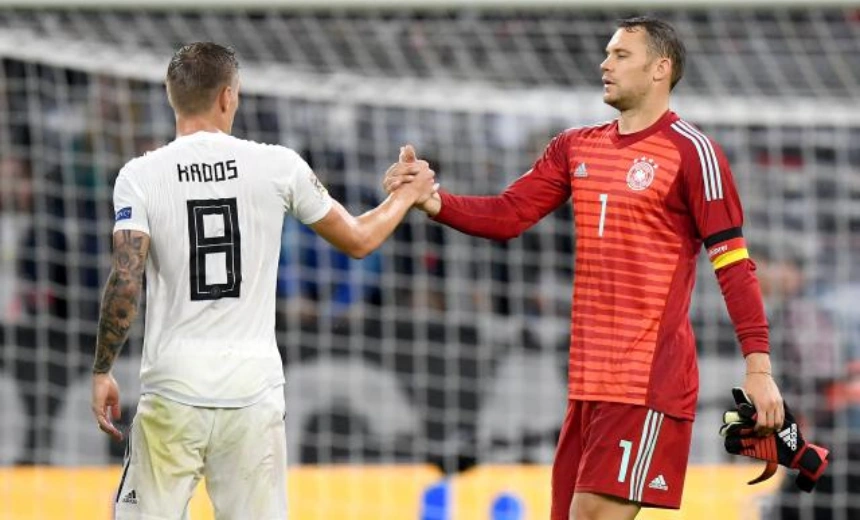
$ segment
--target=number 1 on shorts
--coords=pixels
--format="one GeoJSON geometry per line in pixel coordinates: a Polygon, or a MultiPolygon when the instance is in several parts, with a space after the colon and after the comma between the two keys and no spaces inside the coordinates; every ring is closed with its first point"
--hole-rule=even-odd
{"type": "Polygon", "coordinates": [[[621,461],[617,480],[621,483],[625,483],[628,468],[629,464],[630,454],[632,447],[632,442],[627,440],[620,440],[619,445],[623,450],[622,458],[621,461]]]}

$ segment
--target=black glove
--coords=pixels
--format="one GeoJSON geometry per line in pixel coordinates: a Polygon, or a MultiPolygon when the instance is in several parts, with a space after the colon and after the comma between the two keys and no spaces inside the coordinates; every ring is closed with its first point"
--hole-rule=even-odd
{"type": "Polygon", "coordinates": [[[747,484],[755,484],[768,479],[775,473],[779,464],[799,471],[795,484],[803,491],[810,492],[828,465],[829,450],[805,441],[794,417],[787,405],[784,405],[785,419],[778,432],[763,437],[756,434],[755,427],[757,416],[755,406],[742,388],[736,387],[732,390],[737,409],[725,411],[720,433],[725,439],[725,447],[727,452],[766,461],[767,465],[762,474],[747,484]]]}

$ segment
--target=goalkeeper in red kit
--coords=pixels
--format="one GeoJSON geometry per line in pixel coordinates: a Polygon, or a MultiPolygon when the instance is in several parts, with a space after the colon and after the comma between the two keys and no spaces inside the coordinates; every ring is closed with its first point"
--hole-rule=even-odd
{"type": "MultiPolygon", "coordinates": [[[[552,520],[633,520],[642,507],[680,508],[698,390],[698,375],[695,342],[688,315],[698,253],[704,245],[720,286],[747,365],[743,387],[749,401],[725,419],[726,446],[734,452],[799,469],[801,452],[818,455],[822,463],[806,474],[812,483],[826,465],[826,451],[794,440],[797,454],[773,450],[786,428],[798,434],[771,374],[767,321],[753,262],[749,258],[742,231],[742,208],[727,159],[718,144],[669,109],[670,92],[684,74],[685,48],[672,26],[653,17],[638,17],[620,21],[602,61],[603,101],[619,111],[616,120],[602,125],[569,129],[556,136],[532,167],[497,196],[460,196],[441,190],[420,207],[436,221],[470,235],[500,240],[512,239],[557,208],[572,199],[575,225],[576,245],[569,366],[568,406],[552,470],[552,520]]],[[[383,183],[388,192],[411,180],[409,175],[388,175],[383,183]]],[[[415,160],[415,151],[405,146],[400,160],[415,160]]]]}

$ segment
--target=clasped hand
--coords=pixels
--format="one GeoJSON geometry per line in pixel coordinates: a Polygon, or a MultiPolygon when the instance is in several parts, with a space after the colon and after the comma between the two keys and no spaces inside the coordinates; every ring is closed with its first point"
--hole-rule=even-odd
{"type": "Polygon", "coordinates": [[[438,200],[437,191],[440,185],[435,182],[435,172],[431,169],[427,161],[417,159],[414,149],[410,144],[400,148],[399,162],[392,165],[388,170],[383,180],[383,186],[386,192],[390,194],[398,190],[407,190],[415,194],[414,206],[424,209],[432,199],[438,200]]]}

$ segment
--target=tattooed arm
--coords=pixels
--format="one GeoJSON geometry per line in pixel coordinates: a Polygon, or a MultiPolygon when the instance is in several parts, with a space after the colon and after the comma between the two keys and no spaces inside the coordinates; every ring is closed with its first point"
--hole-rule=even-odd
{"type": "Polygon", "coordinates": [[[113,240],[114,248],[112,269],[103,294],[99,323],[92,384],[92,402],[91,407],[100,429],[119,442],[124,437],[111,421],[120,419],[120,409],[119,388],[110,371],[136,317],[142,288],[144,269],[150,243],[149,236],[139,231],[121,230],[114,233],[113,240]]]}
{"type": "Polygon", "coordinates": [[[98,330],[97,343],[93,373],[100,374],[109,372],[122,346],[127,339],[130,328],[137,314],[142,287],[144,270],[150,242],[149,236],[139,231],[122,230],[115,233],[113,239],[114,248],[112,269],[103,294],[98,330]]]}

